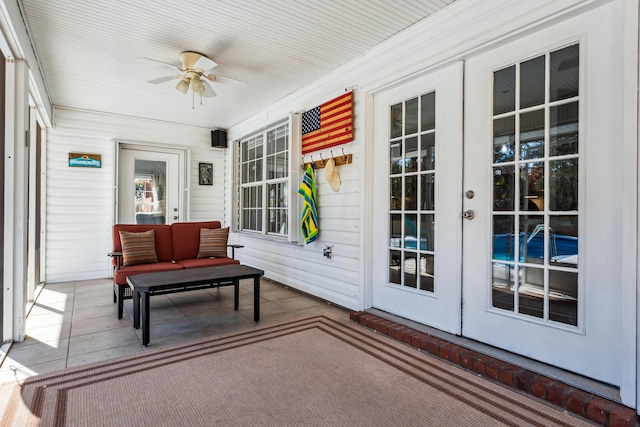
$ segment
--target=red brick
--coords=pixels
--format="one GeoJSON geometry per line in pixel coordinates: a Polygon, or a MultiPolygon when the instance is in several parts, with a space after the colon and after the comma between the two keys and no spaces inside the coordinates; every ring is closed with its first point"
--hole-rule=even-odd
{"type": "Polygon", "coordinates": [[[349,316],[351,321],[357,322],[357,320],[362,313],[363,312],[351,312],[349,316]]]}
{"type": "Polygon", "coordinates": [[[444,344],[446,342],[438,338],[434,337],[433,338],[430,342],[428,350],[428,352],[435,355],[439,355],[439,351],[440,345],[444,344]]]}
{"type": "Polygon", "coordinates": [[[407,344],[410,344],[413,336],[416,332],[414,330],[410,329],[406,331],[405,331],[402,337],[402,341],[407,344]]]}
{"type": "Polygon", "coordinates": [[[566,408],[568,393],[573,390],[571,387],[566,384],[560,382],[556,382],[556,383],[550,386],[547,391],[547,400],[551,403],[562,408],[566,408]]]}
{"type": "Polygon", "coordinates": [[[423,351],[428,351],[429,346],[434,337],[433,337],[426,334],[425,335],[419,338],[419,343],[418,348],[423,351]]]}
{"type": "Polygon", "coordinates": [[[512,366],[507,363],[502,361],[493,359],[485,365],[485,375],[490,378],[498,381],[500,380],[501,372],[502,368],[509,366],[512,366]]]}
{"type": "Polygon", "coordinates": [[[485,375],[485,370],[486,364],[490,362],[491,358],[487,356],[483,355],[478,355],[473,359],[472,370],[477,373],[481,375],[485,375]]]}
{"type": "Polygon", "coordinates": [[[515,387],[527,393],[531,393],[531,384],[537,379],[538,375],[530,371],[523,370],[516,375],[515,382],[515,387]]]}
{"type": "Polygon", "coordinates": [[[395,323],[388,325],[386,334],[391,337],[393,337],[395,338],[397,331],[403,328],[403,326],[395,323]]]}
{"type": "Polygon", "coordinates": [[[589,393],[580,390],[572,389],[569,393],[567,397],[566,409],[577,414],[581,416],[586,417],[586,412],[588,403],[593,397],[593,395],[589,393]]]}
{"type": "Polygon", "coordinates": [[[386,326],[392,323],[386,320],[381,320],[383,321],[377,322],[374,326],[374,330],[379,332],[384,333],[386,333],[386,326]]]}
{"type": "Polygon", "coordinates": [[[373,318],[376,317],[370,314],[363,314],[363,315],[359,317],[359,323],[365,326],[366,326],[368,321],[373,318]]]}
{"type": "Polygon", "coordinates": [[[416,334],[412,336],[411,345],[412,346],[416,348],[420,348],[420,343],[423,338],[427,336],[426,334],[421,332],[417,332],[416,334]]]}
{"type": "Polygon", "coordinates": [[[441,344],[439,348],[438,356],[443,359],[448,360],[449,360],[450,350],[451,348],[455,346],[455,345],[449,342],[444,342],[446,343],[441,344]]]}
{"type": "Polygon", "coordinates": [[[455,345],[449,349],[449,359],[451,362],[455,364],[460,365],[462,356],[467,350],[466,348],[455,345]]]}
{"type": "Polygon", "coordinates": [[[394,325],[394,323],[389,321],[387,321],[382,323],[381,323],[377,326],[379,326],[379,332],[386,335],[388,334],[388,327],[394,325]]]}
{"type": "Polygon", "coordinates": [[[556,382],[548,377],[538,376],[531,384],[531,394],[546,400],[547,398],[547,392],[551,385],[552,385],[556,382]]]}
{"type": "Polygon", "coordinates": [[[398,329],[397,329],[395,334],[394,337],[395,338],[400,341],[403,341],[404,335],[407,332],[411,329],[405,326],[402,326],[398,329]]]}
{"type": "Polygon", "coordinates": [[[638,416],[635,410],[621,405],[615,405],[611,411],[609,417],[609,427],[636,427],[639,421],[638,416]]]}
{"type": "Polygon", "coordinates": [[[607,425],[608,415],[614,404],[610,401],[597,396],[594,396],[589,402],[587,406],[587,418],[597,422],[603,425],[607,425]]]}
{"type": "Polygon", "coordinates": [[[477,352],[473,351],[468,351],[462,355],[460,365],[469,370],[472,370],[473,366],[473,360],[479,355],[477,352]]]}
{"type": "Polygon", "coordinates": [[[516,382],[516,377],[522,372],[523,372],[522,368],[514,366],[506,366],[501,371],[500,378],[500,382],[506,385],[511,387],[515,386],[516,382]]]}

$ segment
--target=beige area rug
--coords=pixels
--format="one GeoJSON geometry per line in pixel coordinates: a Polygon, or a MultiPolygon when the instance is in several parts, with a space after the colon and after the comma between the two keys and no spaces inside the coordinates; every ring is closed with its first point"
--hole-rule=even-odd
{"type": "Polygon", "coordinates": [[[24,384],[6,392],[0,425],[5,426],[295,426],[529,426],[576,426],[589,424],[537,401],[487,381],[360,326],[325,316],[316,316],[265,327],[257,327],[246,332],[199,340],[193,343],[31,377],[24,384]]]}

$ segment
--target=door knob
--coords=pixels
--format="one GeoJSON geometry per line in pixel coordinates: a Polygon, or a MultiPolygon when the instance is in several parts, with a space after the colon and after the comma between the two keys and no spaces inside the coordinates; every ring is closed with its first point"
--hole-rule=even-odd
{"type": "Polygon", "coordinates": [[[475,215],[474,211],[472,210],[467,210],[462,213],[462,217],[465,219],[471,220],[474,219],[475,215]]]}

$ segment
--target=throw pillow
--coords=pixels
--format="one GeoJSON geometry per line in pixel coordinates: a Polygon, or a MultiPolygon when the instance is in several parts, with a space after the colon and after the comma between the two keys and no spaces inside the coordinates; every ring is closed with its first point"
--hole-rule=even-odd
{"type": "Polygon", "coordinates": [[[158,262],[155,245],[155,235],[154,230],[149,230],[145,232],[133,232],[119,231],[123,256],[123,265],[125,266],[130,265],[152,263],[156,263],[158,262]]]}
{"type": "Polygon", "coordinates": [[[225,258],[227,257],[227,245],[229,230],[228,226],[225,228],[219,228],[213,229],[201,228],[200,233],[200,241],[198,258],[218,257],[225,258]]]}

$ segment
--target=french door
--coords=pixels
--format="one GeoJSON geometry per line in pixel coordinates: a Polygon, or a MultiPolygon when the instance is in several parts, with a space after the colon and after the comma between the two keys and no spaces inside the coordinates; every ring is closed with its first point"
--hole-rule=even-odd
{"type": "Polygon", "coordinates": [[[461,207],[459,192],[462,182],[462,63],[457,63],[405,84],[398,86],[375,97],[375,110],[374,195],[374,248],[385,248],[375,252],[373,264],[373,306],[454,333],[460,333],[460,258],[461,224],[459,218],[461,207]]]}
{"type": "Polygon", "coordinates": [[[374,235],[372,306],[447,331],[452,332],[614,385],[621,384],[621,321],[618,313],[621,296],[621,197],[622,107],[622,50],[610,47],[623,45],[622,32],[600,24],[616,22],[622,27],[622,15],[615,5],[606,5],[470,57],[465,61],[375,95],[375,128],[373,217],[374,235]]]}
{"type": "Polygon", "coordinates": [[[184,185],[183,180],[181,153],[175,152],[157,151],[141,148],[121,147],[119,155],[118,196],[117,223],[155,224],[170,224],[181,220],[183,207],[181,189],[184,185]]]}

